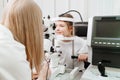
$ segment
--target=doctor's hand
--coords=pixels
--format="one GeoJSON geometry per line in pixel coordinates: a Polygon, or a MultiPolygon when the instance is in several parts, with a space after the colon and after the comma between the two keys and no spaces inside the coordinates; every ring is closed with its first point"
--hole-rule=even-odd
{"type": "Polygon", "coordinates": [[[48,62],[44,62],[40,71],[40,73],[37,80],[47,80],[47,78],[50,74],[49,63],[48,62]]]}
{"type": "Polygon", "coordinates": [[[88,59],[88,54],[84,53],[86,54],[80,54],[78,57],[78,61],[87,61],[88,59]]]}

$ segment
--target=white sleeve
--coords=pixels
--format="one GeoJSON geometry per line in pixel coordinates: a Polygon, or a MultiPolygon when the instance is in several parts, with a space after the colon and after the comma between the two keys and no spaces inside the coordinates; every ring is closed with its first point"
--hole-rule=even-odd
{"type": "Polygon", "coordinates": [[[15,43],[3,41],[5,42],[1,43],[0,48],[0,80],[31,80],[31,71],[29,63],[26,59],[26,57],[25,48],[15,43]]]}
{"type": "Polygon", "coordinates": [[[9,29],[2,25],[0,25],[0,80],[32,80],[31,77],[31,71],[29,63],[26,58],[26,54],[24,45],[23,45],[20,43],[15,41],[12,34],[9,30],[9,29]]]}
{"type": "Polygon", "coordinates": [[[79,51],[79,53],[85,54],[83,53],[88,53],[88,48],[86,40],[83,40],[82,43],[83,44],[81,49],[79,51]]]}

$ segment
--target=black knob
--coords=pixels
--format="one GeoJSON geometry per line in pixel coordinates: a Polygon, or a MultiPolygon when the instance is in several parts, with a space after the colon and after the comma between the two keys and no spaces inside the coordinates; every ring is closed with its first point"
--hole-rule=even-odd
{"type": "Polygon", "coordinates": [[[74,59],[78,59],[78,56],[76,56],[72,55],[71,58],[74,59]]]}
{"type": "Polygon", "coordinates": [[[98,69],[101,75],[101,76],[106,77],[108,76],[105,74],[105,67],[102,62],[98,62],[98,69]]]}
{"type": "Polygon", "coordinates": [[[54,47],[52,45],[50,48],[50,52],[53,52],[54,54],[54,47]]]}

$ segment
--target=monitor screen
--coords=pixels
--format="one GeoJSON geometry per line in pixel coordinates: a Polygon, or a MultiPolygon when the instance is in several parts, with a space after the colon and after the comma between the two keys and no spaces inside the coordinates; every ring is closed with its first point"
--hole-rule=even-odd
{"type": "Polygon", "coordinates": [[[96,20],[95,26],[96,24],[96,31],[95,29],[96,33],[96,37],[101,37],[106,38],[104,37],[111,38],[120,38],[120,20],[96,20]]]}
{"type": "Polygon", "coordinates": [[[120,59],[120,16],[97,16],[93,17],[93,18],[91,22],[91,26],[89,27],[93,28],[89,30],[91,30],[91,39],[92,55],[92,64],[94,65],[98,65],[99,62],[103,62],[105,66],[110,67],[120,68],[120,61],[119,63],[120,59]]]}
{"type": "Polygon", "coordinates": [[[99,16],[95,16],[93,19],[92,28],[92,45],[95,46],[100,46],[109,47],[113,47],[120,48],[120,16],[101,16],[103,17],[99,16]]]}

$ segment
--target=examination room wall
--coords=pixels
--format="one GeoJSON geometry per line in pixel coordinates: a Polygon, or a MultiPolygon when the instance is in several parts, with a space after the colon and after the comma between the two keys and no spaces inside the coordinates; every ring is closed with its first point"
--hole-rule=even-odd
{"type": "MultiPolygon", "coordinates": [[[[96,15],[119,15],[120,13],[120,5],[119,7],[120,0],[35,0],[40,6],[42,10],[43,14],[43,17],[47,17],[49,14],[51,17],[55,17],[62,13],[63,13],[69,10],[76,10],[80,12],[82,16],[84,21],[88,21],[89,18],[96,15]]],[[[6,6],[7,1],[10,1],[8,0],[0,0],[0,20],[1,18],[1,17],[4,6],[6,6]]],[[[80,21],[79,16],[78,14],[72,12],[72,13],[74,16],[76,20],[76,21],[80,21]]]]}
{"type": "Polygon", "coordinates": [[[1,20],[3,9],[4,9],[4,5],[5,7],[8,0],[0,0],[0,18],[1,20]]]}
{"type": "MultiPolygon", "coordinates": [[[[55,17],[62,13],[63,13],[69,10],[76,10],[80,12],[82,16],[84,21],[88,21],[89,18],[93,16],[100,15],[119,15],[120,13],[120,5],[119,7],[120,0],[35,0],[40,6],[43,12],[43,16],[46,17],[49,15],[52,17],[55,17]]],[[[76,20],[76,21],[80,21],[79,15],[73,12],[72,13],[74,16],[76,20]]]]}

